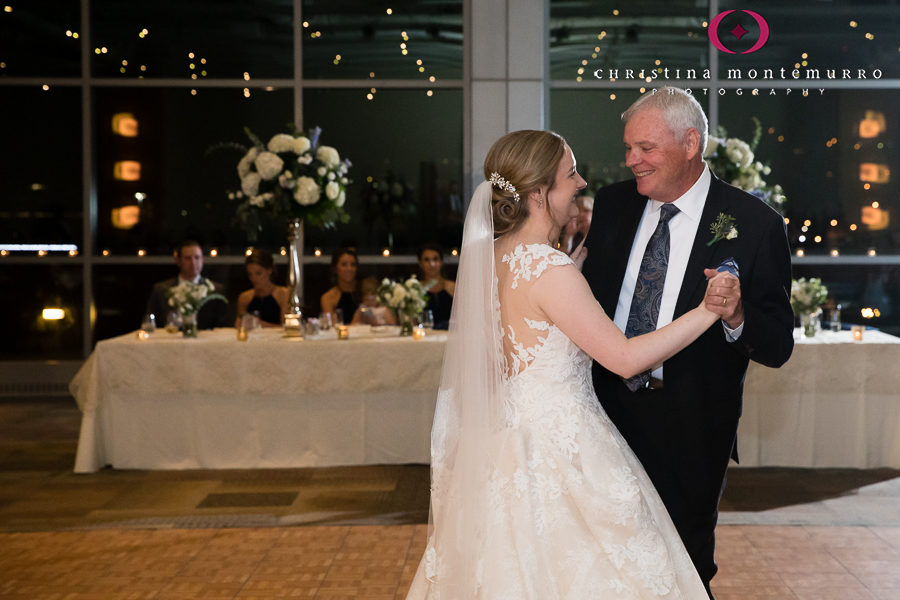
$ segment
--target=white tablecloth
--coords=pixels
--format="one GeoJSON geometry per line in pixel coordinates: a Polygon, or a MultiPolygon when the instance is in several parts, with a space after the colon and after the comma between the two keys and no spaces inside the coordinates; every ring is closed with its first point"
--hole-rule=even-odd
{"type": "Polygon", "coordinates": [[[429,462],[431,424],[447,334],[437,332],[422,339],[372,336],[340,341],[334,338],[302,341],[282,338],[280,330],[257,330],[247,342],[237,342],[235,330],[201,331],[197,340],[159,331],[143,342],[134,333],[100,342],[69,386],[83,413],[75,472],[91,472],[108,465],[118,468],[159,469],[300,467],[359,464],[429,462]]]}
{"type": "Polygon", "coordinates": [[[795,334],[795,347],[790,361],[779,369],[771,369],[751,362],[745,382],[744,409],[739,428],[738,447],[742,466],[839,467],[862,468],[889,467],[900,468],[900,339],[877,331],[865,331],[862,342],[853,342],[851,331],[821,332],[813,338],[801,337],[798,330],[795,334]]]}
{"type": "MultiPolygon", "coordinates": [[[[69,386],[83,412],[75,472],[91,472],[103,467],[154,469],[295,467],[352,464],[429,462],[429,437],[446,336],[438,333],[419,341],[395,337],[291,341],[280,337],[280,331],[257,331],[249,342],[236,342],[234,330],[202,331],[195,341],[157,331],[148,341],[140,341],[132,334],[101,342],[69,386]]],[[[799,338],[790,362],[778,370],[751,363],[745,384],[744,411],[739,430],[739,452],[743,466],[900,468],[900,338],[868,330],[862,342],[853,342],[850,332],[824,332],[813,338],[799,338]]]]}

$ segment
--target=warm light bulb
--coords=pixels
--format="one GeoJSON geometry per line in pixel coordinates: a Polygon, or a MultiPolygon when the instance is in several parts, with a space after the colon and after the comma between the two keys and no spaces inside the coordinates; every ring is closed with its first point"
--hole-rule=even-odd
{"type": "Polygon", "coordinates": [[[61,320],[65,318],[65,311],[60,308],[44,308],[42,312],[42,318],[45,320],[61,320]]]}

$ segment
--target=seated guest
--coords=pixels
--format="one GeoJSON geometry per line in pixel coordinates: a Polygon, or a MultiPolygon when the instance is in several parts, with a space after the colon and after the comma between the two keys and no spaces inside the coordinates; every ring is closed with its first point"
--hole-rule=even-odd
{"type": "MultiPolygon", "coordinates": [[[[167,291],[184,281],[199,284],[206,280],[201,274],[203,266],[203,251],[199,242],[192,240],[186,240],[179,244],[176,249],[174,259],[179,271],[177,276],[154,284],[147,305],[146,312],[154,315],[157,325],[161,327],[165,325],[169,311],[174,309],[169,306],[167,291]]],[[[226,302],[216,299],[208,302],[201,308],[197,315],[197,325],[199,329],[209,329],[228,326],[226,302]]],[[[214,286],[214,293],[225,294],[224,286],[216,282],[212,282],[214,286]]]]}
{"type": "Polygon", "coordinates": [[[323,294],[320,299],[321,313],[332,313],[335,323],[338,324],[336,309],[340,309],[341,313],[340,322],[344,324],[350,323],[360,303],[359,284],[357,280],[358,258],[355,249],[346,247],[338,249],[333,255],[331,260],[332,272],[336,281],[336,285],[323,294]]]}
{"type": "Polygon", "coordinates": [[[288,311],[288,298],[289,294],[287,288],[275,285],[271,279],[275,267],[272,255],[267,251],[260,249],[254,249],[252,253],[247,256],[245,263],[248,277],[253,287],[241,293],[238,299],[236,327],[240,327],[242,318],[246,314],[254,314],[259,317],[262,327],[277,327],[283,325],[283,315],[288,311]]]}
{"type": "Polygon", "coordinates": [[[453,296],[455,289],[455,282],[444,278],[442,274],[443,259],[441,247],[435,244],[425,244],[417,251],[418,263],[422,272],[422,283],[429,286],[426,293],[428,299],[425,308],[432,311],[435,329],[448,329],[453,296]]]}
{"type": "Polygon", "coordinates": [[[389,325],[393,325],[397,323],[396,317],[389,308],[381,305],[377,294],[377,290],[379,286],[379,280],[375,277],[366,277],[360,284],[362,299],[362,303],[356,311],[350,324],[389,325]]]}

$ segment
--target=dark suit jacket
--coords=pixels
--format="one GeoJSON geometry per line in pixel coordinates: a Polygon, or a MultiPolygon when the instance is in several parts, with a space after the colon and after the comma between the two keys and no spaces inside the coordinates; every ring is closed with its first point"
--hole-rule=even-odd
{"type": "MultiPolygon", "coordinates": [[[[177,276],[173,278],[158,282],[153,287],[147,303],[146,312],[154,314],[157,326],[162,328],[166,323],[166,317],[171,308],[168,303],[167,291],[178,284],[177,276]]],[[[216,299],[208,302],[202,307],[197,315],[198,329],[212,329],[216,327],[229,327],[226,302],[216,299]]],[[[214,293],[225,295],[225,289],[220,283],[212,282],[215,288],[214,293]]]]}
{"type": "MultiPolygon", "coordinates": [[[[737,460],[736,431],[741,409],[743,383],[749,359],[774,368],[789,360],[793,347],[793,316],[790,304],[791,265],[785,225],[781,216],[755,197],[713,177],[674,312],[674,319],[700,304],[707,288],[703,268],[715,268],[730,256],[738,262],[745,319],[742,333],[737,342],[727,343],[722,324],[718,321],[690,345],[663,364],[665,399],[652,430],[665,438],[665,450],[675,456],[671,468],[691,474],[691,485],[703,487],[706,498],[717,502],[730,455],[737,460]],[[708,228],[721,212],[733,216],[739,237],[707,245],[712,236],[708,228]]],[[[613,318],[633,241],[647,200],[638,193],[634,179],[602,188],[596,196],[593,221],[586,243],[590,252],[582,270],[594,294],[608,315],[613,318]]],[[[640,458],[641,439],[628,419],[649,418],[629,413],[632,396],[617,375],[594,363],[594,385],[600,401],[640,458]]]]}

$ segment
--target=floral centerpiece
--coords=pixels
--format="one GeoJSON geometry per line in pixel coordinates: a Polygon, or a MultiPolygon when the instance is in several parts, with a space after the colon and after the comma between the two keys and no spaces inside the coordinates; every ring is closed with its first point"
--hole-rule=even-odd
{"type": "Polygon", "coordinates": [[[772,173],[769,165],[756,160],[754,153],[760,140],[762,131],[760,121],[754,117],[755,128],[754,135],[750,144],[738,138],[729,138],[725,129],[719,126],[716,137],[710,134],[704,154],[704,159],[716,175],[735,186],[757,196],[781,214],[786,199],[782,187],[777,184],[769,186],[762,177],[772,173]]]}
{"type": "Polygon", "coordinates": [[[213,283],[208,279],[202,277],[199,283],[183,281],[167,290],[168,304],[182,315],[183,319],[182,332],[185,337],[197,337],[196,313],[210,300],[218,299],[227,303],[227,299],[221,293],[214,293],[215,288],[213,283]]]}
{"type": "Polygon", "coordinates": [[[393,282],[386,277],[376,291],[380,302],[394,312],[401,324],[401,335],[412,335],[412,321],[424,310],[426,303],[426,289],[416,277],[412,276],[404,282],[393,282]]]}
{"type": "Polygon", "coordinates": [[[792,280],[790,301],[794,313],[800,315],[802,327],[806,336],[811,337],[816,334],[818,318],[821,314],[821,306],[827,298],[828,292],[827,288],[822,282],[820,278],[801,278],[797,280],[792,280]]]}
{"type": "Polygon", "coordinates": [[[236,216],[247,232],[251,241],[255,241],[266,220],[300,219],[316,227],[334,228],[337,222],[347,223],[350,215],[344,210],[347,186],[351,183],[347,176],[351,164],[349,160],[343,159],[335,148],[319,144],[321,129],[316,127],[307,136],[284,133],[275,134],[266,144],[246,127],[245,132],[252,144],[249,148],[237,144],[229,145],[245,152],[236,166],[241,185],[240,189],[229,193],[228,198],[239,201],[236,216]]]}

